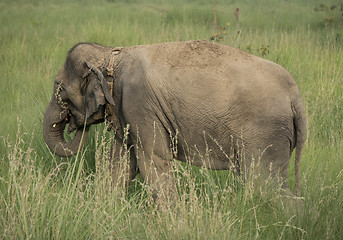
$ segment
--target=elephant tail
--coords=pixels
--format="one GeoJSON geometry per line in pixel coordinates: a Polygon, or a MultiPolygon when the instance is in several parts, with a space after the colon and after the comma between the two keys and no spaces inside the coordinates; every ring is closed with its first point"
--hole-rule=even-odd
{"type": "Polygon", "coordinates": [[[293,113],[294,115],[294,119],[293,123],[294,123],[295,138],[296,140],[295,145],[296,149],[295,154],[295,170],[296,190],[296,194],[299,198],[300,194],[300,164],[302,153],[302,152],[306,137],[306,123],[305,112],[304,107],[302,101],[297,101],[297,103],[292,106],[293,113]]]}

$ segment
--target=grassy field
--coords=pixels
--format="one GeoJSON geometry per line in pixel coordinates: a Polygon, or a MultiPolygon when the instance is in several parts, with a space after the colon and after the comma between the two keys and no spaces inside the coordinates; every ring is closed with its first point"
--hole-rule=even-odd
{"type": "MultiPolygon", "coordinates": [[[[220,30],[213,28],[212,0],[170,0],[166,1],[150,0],[55,1],[41,0],[1,0],[0,5],[0,67],[2,73],[0,88],[0,191],[0,239],[276,239],[342,239],[343,232],[343,21],[338,0],[254,0],[231,1],[217,0],[216,13],[220,30]],[[134,183],[127,195],[109,188],[109,175],[106,165],[111,136],[101,124],[92,128],[86,143],[86,149],[73,158],[63,159],[53,156],[45,145],[42,134],[42,118],[52,93],[53,81],[55,75],[64,62],[67,51],[77,42],[95,42],[111,46],[127,46],[172,41],[211,38],[224,44],[228,44],[276,62],[287,69],[297,81],[306,106],[308,133],[302,161],[301,175],[302,195],[304,202],[303,209],[294,210],[284,203],[280,195],[266,189],[255,189],[252,182],[242,185],[239,180],[226,171],[216,172],[176,164],[174,173],[178,176],[179,200],[169,211],[155,210],[140,176],[134,183]],[[240,7],[240,22],[236,24],[233,11],[240,7]],[[329,8],[319,6],[324,2],[329,8]],[[330,11],[332,5],[338,6],[330,11]]],[[[291,189],[295,190],[293,158],[289,171],[289,182],[291,189]]]]}

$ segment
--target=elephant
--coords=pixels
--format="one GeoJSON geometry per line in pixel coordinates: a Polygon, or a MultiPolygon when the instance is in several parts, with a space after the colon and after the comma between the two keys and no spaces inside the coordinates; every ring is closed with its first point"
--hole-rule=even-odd
{"type": "Polygon", "coordinates": [[[115,133],[115,149],[126,146],[130,153],[127,165],[122,165],[120,151],[111,152],[112,180],[126,190],[139,172],[152,191],[155,201],[162,202],[177,198],[177,192],[173,170],[173,161],[181,161],[197,166],[215,170],[231,170],[246,179],[251,173],[270,177],[284,189],[290,192],[287,182],[288,164],[295,148],[295,163],[296,195],[300,196],[300,162],[306,134],[306,123],[304,106],[298,86],[288,71],[277,64],[229,46],[204,40],[198,40],[112,48],[93,43],[79,43],[70,49],[65,62],[55,78],[52,97],[44,114],[43,133],[46,144],[57,156],[68,157],[74,155],[82,148],[90,126],[107,121],[115,133]],[[68,134],[76,131],[75,135],[70,142],[66,142],[64,132],[68,126],[68,134]],[[125,131],[127,136],[123,142],[125,131]]]}

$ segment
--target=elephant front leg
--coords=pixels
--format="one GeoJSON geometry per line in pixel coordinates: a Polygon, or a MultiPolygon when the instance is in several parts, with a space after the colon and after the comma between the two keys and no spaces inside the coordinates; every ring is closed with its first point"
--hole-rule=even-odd
{"type": "Polygon", "coordinates": [[[174,177],[173,168],[173,163],[171,158],[169,159],[163,158],[154,154],[148,158],[138,160],[138,166],[143,177],[145,182],[148,186],[149,191],[150,191],[155,202],[159,208],[168,208],[176,200],[177,196],[177,190],[174,177]]]}
{"type": "Polygon", "coordinates": [[[111,150],[110,168],[112,180],[112,186],[116,189],[121,189],[125,191],[127,190],[131,183],[138,173],[137,162],[135,154],[133,148],[129,148],[125,145],[119,143],[115,141],[112,145],[111,150]]]}
{"type": "Polygon", "coordinates": [[[135,149],[137,156],[137,164],[140,172],[150,192],[158,208],[168,208],[177,198],[177,190],[174,177],[173,158],[170,147],[170,136],[160,124],[155,122],[151,125],[154,126],[153,130],[145,128],[140,131],[139,140],[135,145],[135,149]]]}

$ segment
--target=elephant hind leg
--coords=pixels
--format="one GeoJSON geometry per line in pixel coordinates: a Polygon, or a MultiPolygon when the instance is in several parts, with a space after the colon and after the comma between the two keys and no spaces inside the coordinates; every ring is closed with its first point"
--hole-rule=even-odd
{"type": "Polygon", "coordinates": [[[274,143],[267,146],[263,149],[248,149],[244,152],[243,159],[240,160],[240,171],[244,177],[245,180],[250,179],[256,183],[254,184],[265,186],[268,182],[275,186],[281,186],[285,191],[289,192],[287,181],[288,169],[289,162],[290,156],[290,144],[287,138],[283,141],[275,141],[274,143]]]}

